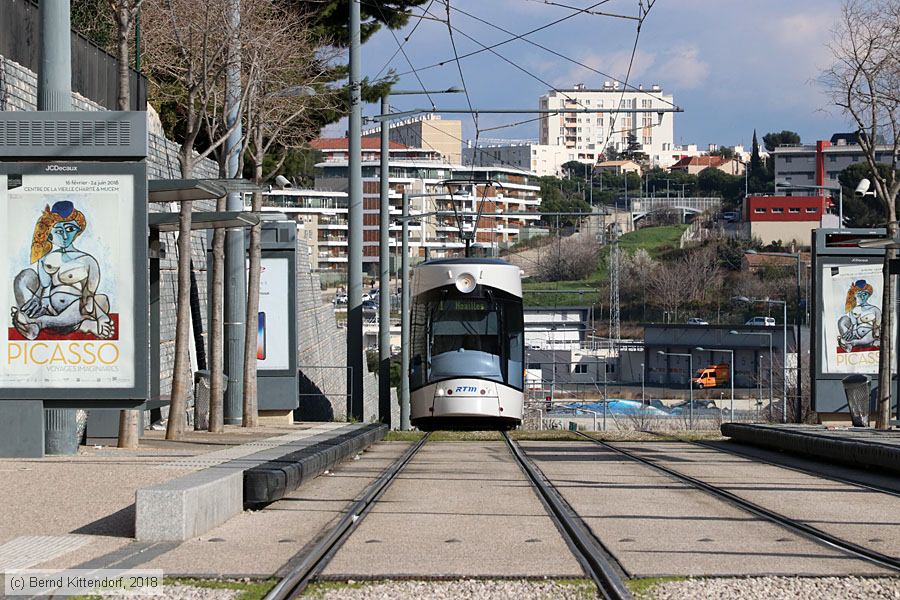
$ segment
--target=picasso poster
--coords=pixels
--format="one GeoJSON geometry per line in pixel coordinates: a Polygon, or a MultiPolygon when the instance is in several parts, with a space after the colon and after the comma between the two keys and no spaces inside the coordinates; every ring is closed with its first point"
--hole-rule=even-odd
{"type": "Polygon", "coordinates": [[[20,177],[0,175],[0,280],[5,291],[0,295],[0,317],[5,321],[0,340],[0,387],[35,388],[131,387],[135,382],[134,363],[133,184],[131,175],[104,176],[69,174],[25,175],[20,177]]]}
{"type": "Polygon", "coordinates": [[[822,279],[823,307],[822,326],[823,373],[850,373],[877,374],[881,341],[881,331],[883,280],[881,264],[862,265],[824,266],[822,279]]]}

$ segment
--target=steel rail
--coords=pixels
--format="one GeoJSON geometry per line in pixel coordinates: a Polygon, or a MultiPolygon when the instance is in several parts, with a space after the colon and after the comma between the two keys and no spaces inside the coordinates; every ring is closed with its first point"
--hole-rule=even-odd
{"type": "Polygon", "coordinates": [[[601,597],[611,600],[623,600],[633,598],[620,573],[621,568],[613,563],[612,555],[593,534],[588,527],[516,442],[512,440],[508,433],[504,432],[503,436],[512,454],[536,491],[551,518],[587,575],[593,580],[601,597]]]}
{"type": "Polygon", "coordinates": [[[339,521],[306,555],[300,563],[289,572],[269,591],[263,600],[282,600],[299,597],[311,581],[321,573],[336,553],[403,469],[427,441],[431,434],[426,434],[381,474],[379,478],[368,487],[362,497],[356,501],[339,521]]]}
{"type": "Polygon", "coordinates": [[[838,550],[855,558],[866,561],[895,572],[900,572],[900,560],[835,536],[819,529],[766,508],[719,487],[665,466],[654,460],[648,459],[580,432],[575,433],[594,443],[652,468],[680,481],[729,503],[754,515],[787,528],[793,532],[819,544],[838,550]]]}
{"type": "Polygon", "coordinates": [[[737,449],[720,447],[705,441],[691,441],[687,440],[683,442],[706,449],[733,455],[745,459],[796,472],[818,478],[828,480],[846,485],[863,489],[867,491],[885,494],[900,498],[900,490],[889,488],[876,484],[848,478],[837,475],[823,473],[810,468],[785,464],[769,459],[757,456],[749,452],[743,452],[737,449]]]}

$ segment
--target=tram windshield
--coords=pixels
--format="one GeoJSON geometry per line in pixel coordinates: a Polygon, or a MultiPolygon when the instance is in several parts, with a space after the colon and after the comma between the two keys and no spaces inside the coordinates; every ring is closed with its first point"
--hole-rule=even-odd
{"type": "Polygon", "coordinates": [[[472,377],[494,380],[518,389],[523,387],[523,323],[521,299],[498,290],[480,287],[468,295],[460,292],[454,287],[448,286],[417,296],[413,304],[411,342],[411,387],[416,388],[439,381],[459,377],[472,377]]]}

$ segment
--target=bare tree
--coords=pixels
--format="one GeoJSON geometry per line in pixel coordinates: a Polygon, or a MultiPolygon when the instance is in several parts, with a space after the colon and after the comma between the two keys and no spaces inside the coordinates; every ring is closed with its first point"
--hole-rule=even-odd
{"type": "MultiPolygon", "coordinates": [[[[129,62],[128,41],[132,31],[137,13],[143,0],[108,0],[109,6],[113,14],[116,28],[117,86],[117,110],[126,111],[130,109],[129,62]]],[[[121,410],[119,418],[119,429],[117,446],[121,448],[137,448],[139,441],[138,429],[139,425],[139,410],[121,410]]]]}
{"type": "MultiPolygon", "coordinates": [[[[311,106],[318,109],[328,106],[334,108],[338,103],[337,92],[324,89],[325,77],[332,56],[324,50],[326,43],[312,34],[310,27],[291,13],[263,3],[256,3],[256,8],[245,22],[252,33],[243,44],[247,63],[257,65],[256,72],[260,75],[251,82],[247,114],[248,131],[246,155],[252,165],[254,182],[260,184],[274,176],[281,168],[290,149],[299,147],[317,134],[316,127],[308,115],[311,106]],[[264,167],[266,156],[275,151],[277,157],[267,173],[264,167]]],[[[244,358],[243,414],[245,426],[255,426],[258,412],[257,387],[257,317],[259,309],[259,288],[261,273],[260,224],[250,229],[248,291],[244,358]]],[[[252,211],[259,212],[262,206],[262,194],[257,192],[252,195],[252,211]]]]}
{"type": "MultiPolygon", "coordinates": [[[[833,101],[857,127],[859,143],[871,172],[876,194],[883,206],[889,237],[896,238],[898,233],[896,199],[900,186],[897,170],[898,153],[900,149],[900,16],[900,0],[845,0],[829,46],[835,63],[823,73],[821,78],[833,101]],[[877,154],[890,157],[890,168],[885,172],[879,171],[876,153],[881,139],[889,145],[877,154]]],[[[898,253],[890,247],[885,252],[883,268],[884,289],[882,302],[881,343],[876,428],[883,429],[889,428],[890,406],[892,337],[894,290],[895,278],[890,276],[889,263],[898,253]]]]}
{"type": "Polygon", "coordinates": [[[595,271],[598,265],[600,245],[591,235],[574,235],[561,239],[559,243],[546,248],[538,259],[537,272],[538,279],[546,281],[576,280],[585,278],[595,271]]]}
{"type": "MultiPolygon", "coordinates": [[[[204,130],[204,120],[212,108],[216,90],[221,88],[227,64],[228,33],[223,26],[224,0],[209,0],[199,3],[188,0],[153,0],[143,3],[144,24],[146,44],[144,49],[148,70],[154,75],[155,91],[160,99],[174,101],[180,109],[181,141],[178,154],[182,177],[188,179],[192,177],[196,162],[208,156],[225,141],[231,130],[206,136],[205,150],[198,152],[194,149],[204,130]]],[[[175,354],[169,416],[166,439],[180,439],[184,432],[187,401],[190,390],[190,298],[191,240],[192,202],[181,202],[179,214],[176,327],[175,354]]]]}

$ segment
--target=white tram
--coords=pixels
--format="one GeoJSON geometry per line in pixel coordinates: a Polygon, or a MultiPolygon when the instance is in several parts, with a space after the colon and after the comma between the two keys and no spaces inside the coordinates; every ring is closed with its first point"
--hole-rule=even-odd
{"type": "Polygon", "coordinates": [[[500,259],[456,258],[429,261],[414,267],[411,287],[412,299],[410,349],[410,387],[411,423],[422,430],[447,429],[510,429],[520,425],[523,416],[524,352],[524,326],[520,269],[500,259]]]}

